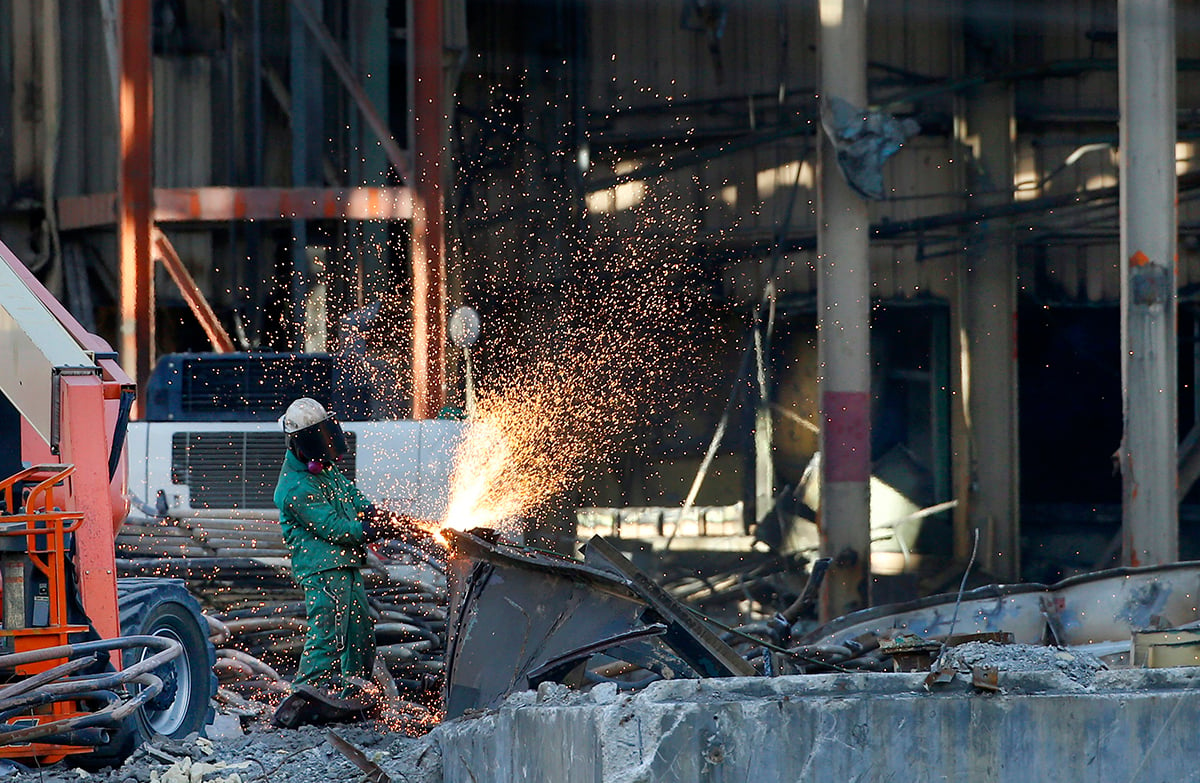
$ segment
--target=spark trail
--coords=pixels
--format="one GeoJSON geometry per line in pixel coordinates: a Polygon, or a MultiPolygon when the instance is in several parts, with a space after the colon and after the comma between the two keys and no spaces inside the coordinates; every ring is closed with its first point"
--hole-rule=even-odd
{"type": "Polygon", "coordinates": [[[557,498],[577,485],[591,468],[611,457],[656,415],[677,405],[689,390],[675,381],[691,341],[701,332],[689,315],[702,298],[678,265],[655,260],[622,258],[606,264],[592,259],[578,279],[557,292],[556,300],[568,306],[532,330],[479,394],[476,415],[468,425],[456,455],[444,525],[458,530],[489,526],[507,533],[518,533],[525,520],[545,509],[557,498]]]}

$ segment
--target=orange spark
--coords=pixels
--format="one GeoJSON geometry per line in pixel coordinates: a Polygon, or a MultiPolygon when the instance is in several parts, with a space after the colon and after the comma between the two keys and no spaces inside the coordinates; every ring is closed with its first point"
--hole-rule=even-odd
{"type": "Polygon", "coordinates": [[[625,441],[664,409],[673,407],[687,391],[682,384],[669,382],[688,355],[688,312],[700,296],[677,265],[664,260],[627,257],[604,262],[589,258],[572,285],[561,284],[556,299],[570,305],[570,309],[527,333],[515,359],[507,362],[479,392],[475,416],[468,423],[456,456],[443,526],[461,530],[487,526],[510,534],[522,532],[523,523],[580,482],[589,469],[612,457],[625,441]]]}

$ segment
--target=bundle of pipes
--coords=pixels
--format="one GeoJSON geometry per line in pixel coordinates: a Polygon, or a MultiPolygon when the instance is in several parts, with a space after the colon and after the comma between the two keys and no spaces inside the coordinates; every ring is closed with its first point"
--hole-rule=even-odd
{"type": "Polygon", "coordinates": [[[183,518],[161,517],[153,519],[142,519],[123,525],[116,539],[118,557],[231,557],[246,556],[287,558],[287,552],[278,523],[268,520],[195,517],[183,518]]]}
{"type": "MultiPolygon", "coordinates": [[[[215,630],[213,642],[219,646],[216,669],[221,685],[243,696],[259,698],[284,690],[283,678],[278,672],[293,672],[297,666],[307,625],[302,602],[260,600],[253,604],[217,613],[211,616],[215,630]]],[[[440,596],[427,591],[426,582],[397,580],[368,587],[368,598],[375,625],[377,655],[401,690],[423,692],[435,689],[442,670],[445,645],[446,595],[443,588],[440,596]]]]}
{"type": "MultiPolygon", "coordinates": [[[[216,669],[224,699],[246,705],[245,699],[275,701],[286,688],[284,677],[297,669],[306,627],[303,593],[290,575],[290,564],[277,522],[247,519],[167,518],[124,526],[118,539],[118,569],[121,576],[168,576],[182,578],[208,614],[217,655],[216,669]]],[[[437,691],[443,670],[448,596],[443,558],[402,543],[388,542],[379,546],[363,573],[376,629],[377,655],[399,690],[419,694],[437,691]]]]}
{"type": "Polygon", "coordinates": [[[162,666],[180,655],[183,647],[178,641],[158,636],[130,636],[112,640],[101,640],[0,655],[0,672],[45,668],[32,675],[0,688],[0,719],[6,722],[0,733],[0,746],[16,745],[33,741],[77,746],[100,745],[108,741],[108,730],[115,730],[125,718],[162,691],[164,684],[155,672],[162,666]],[[55,721],[25,721],[19,717],[57,703],[77,704],[91,701],[95,709],[77,712],[69,708],[55,721]],[[118,672],[106,671],[104,665],[110,651],[144,647],[146,651],[141,660],[118,672]],[[128,693],[123,699],[117,692],[128,693]]]}
{"type": "Polygon", "coordinates": [[[302,592],[292,579],[287,558],[188,556],[174,556],[158,553],[147,557],[119,557],[116,562],[119,577],[167,577],[183,579],[191,593],[210,611],[221,611],[244,606],[260,600],[268,594],[274,602],[302,600],[302,592]]]}

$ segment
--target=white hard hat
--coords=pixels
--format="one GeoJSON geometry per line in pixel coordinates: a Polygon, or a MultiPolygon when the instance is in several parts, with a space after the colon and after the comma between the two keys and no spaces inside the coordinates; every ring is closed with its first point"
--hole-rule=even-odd
{"type": "Polygon", "coordinates": [[[280,421],[284,432],[288,434],[294,433],[319,423],[330,417],[328,412],[318,401],[308,397],[296,399],[289,407],[280,421]]]}

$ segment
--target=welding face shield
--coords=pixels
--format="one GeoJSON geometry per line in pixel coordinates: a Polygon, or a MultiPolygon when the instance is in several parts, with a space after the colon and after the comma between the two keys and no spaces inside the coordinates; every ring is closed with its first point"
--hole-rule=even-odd
{"type": "Polygon", "coordinates": [[[331,417],[319,403],[308,398],[303,398],[293,403],[281,421],[287,437],[288,448],[303,461],[313,464],[330,464],[336,461],[348,451],[344,432],[336,420],[331,417]]]}
{"type": "Polygon", "coordinates": [[[296,456],[307,462],[318,461],[328,464],[339,460],[346,452],[346,435],[336,420],[329,418],[288,435],[289,445],[296,456]]]}

